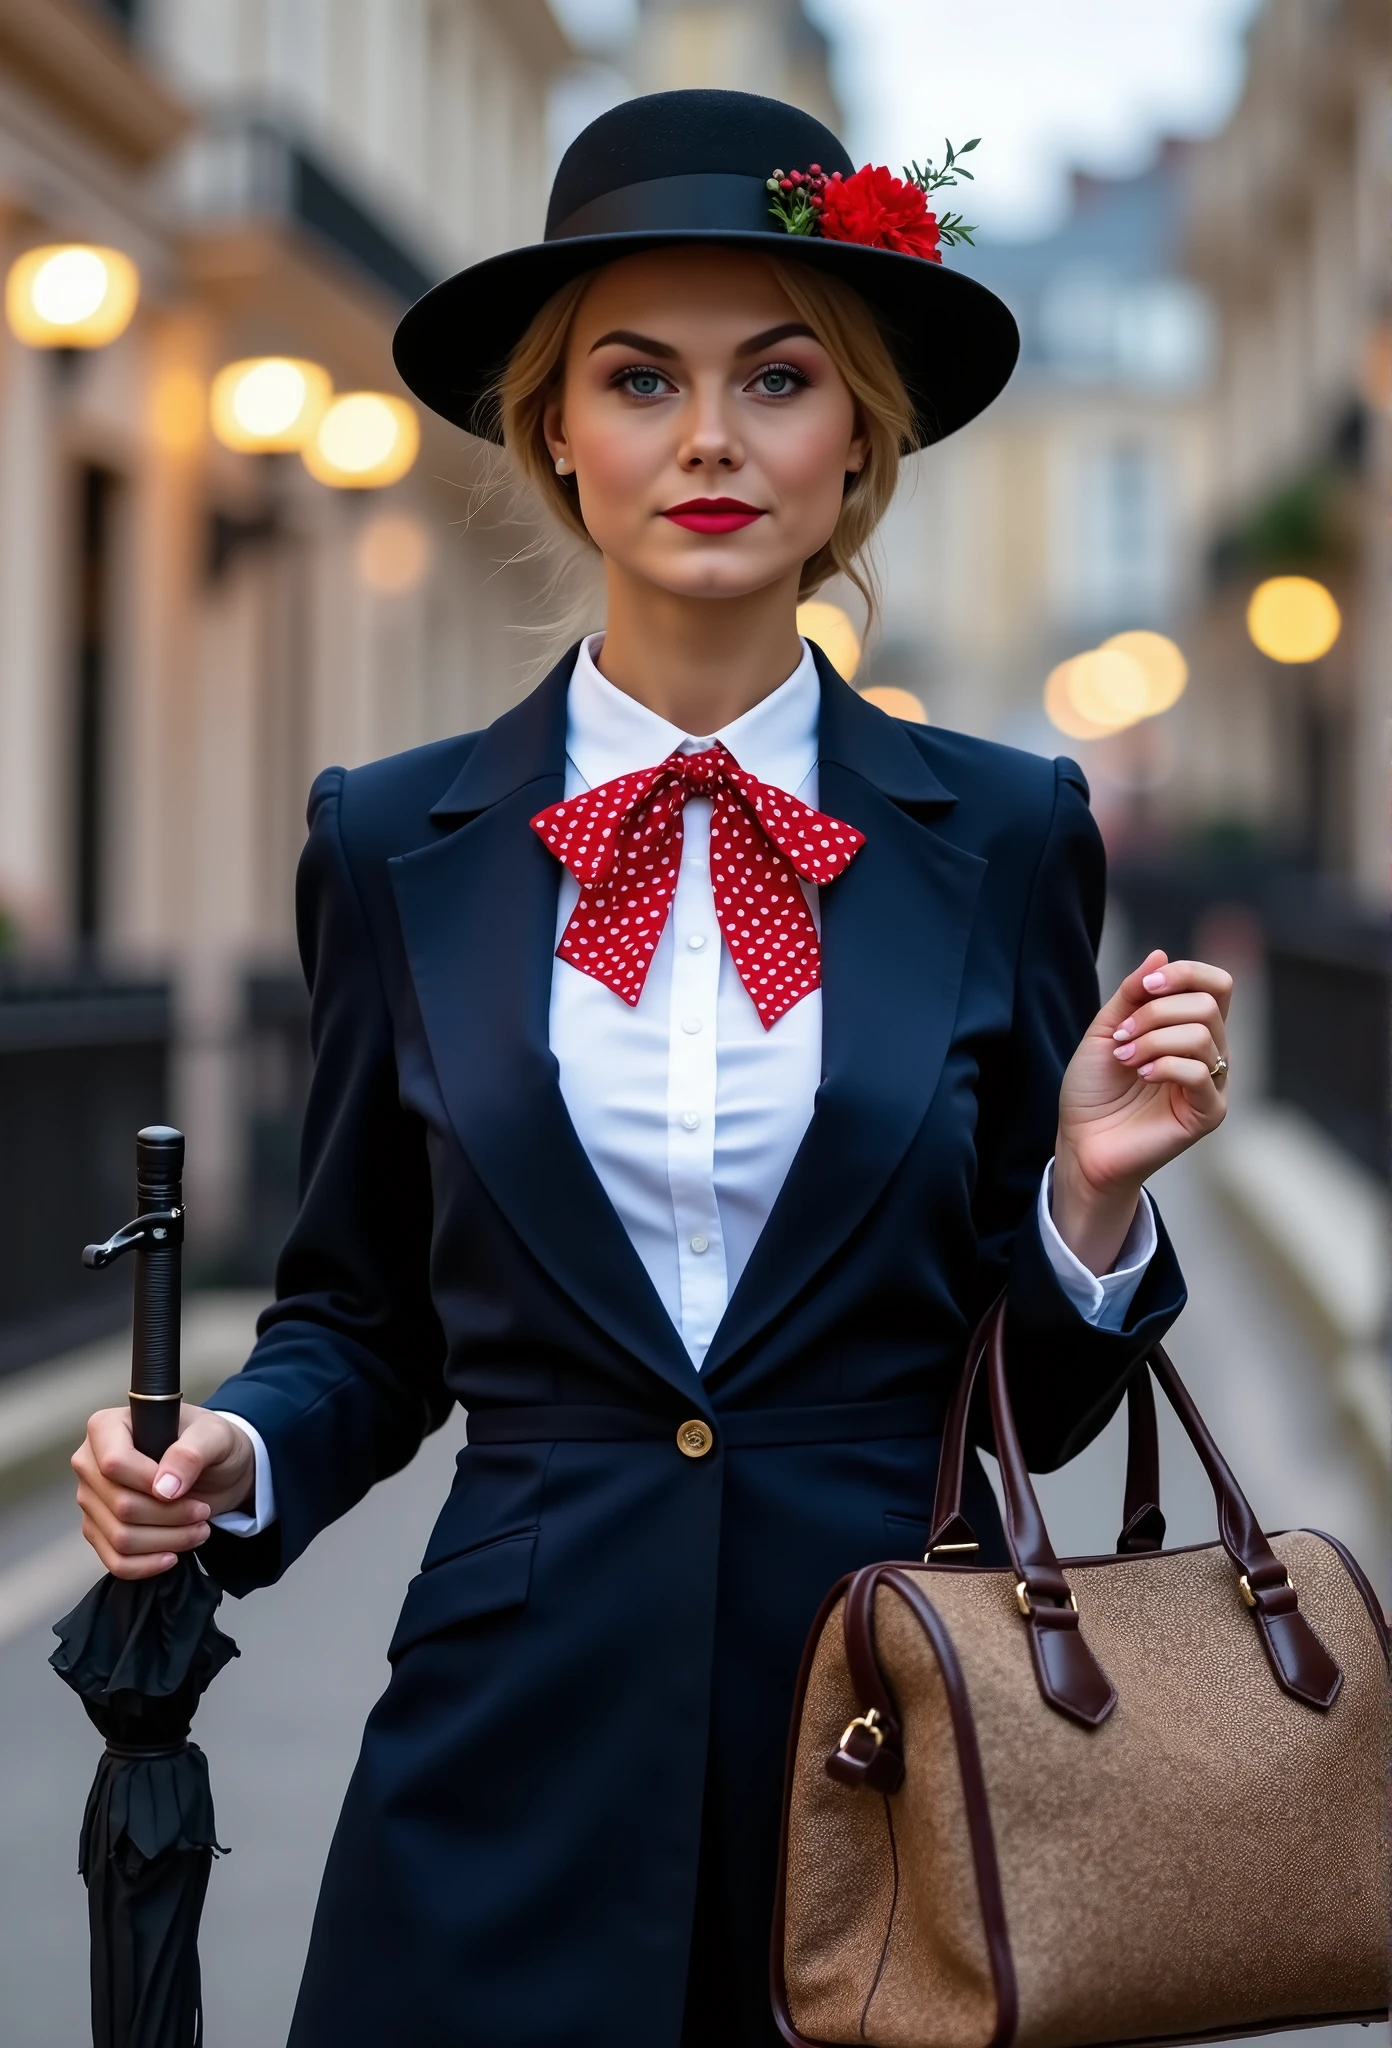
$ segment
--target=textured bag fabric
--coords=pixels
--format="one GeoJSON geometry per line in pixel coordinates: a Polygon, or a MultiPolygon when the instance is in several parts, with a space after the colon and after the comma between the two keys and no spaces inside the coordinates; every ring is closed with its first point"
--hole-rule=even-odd
{"type": "Polygon", "coordinates": [[[1387,1871],[1384,1836],[1388,1635],[1374,1595],[1341,1545],[1300,1530],[1269,1540],[1302,1617],[1339,1669],[1331,1705],[1317,1705],[1283,1687],[1226,1545],[1067,1561],[1080,1639],[1114,1688],[1115,1704],[1090,1725],[1043,1696],[1013,1571],[943,1562],[873,1566],[830,1594],[808,1645],[794,1717],[773,1970],[775,2012],[788,2042],[902,2048],[1075,2048],[1075,2044],[1155,2041],[1385,2015],[1387,2008],[1387,1871]]]}

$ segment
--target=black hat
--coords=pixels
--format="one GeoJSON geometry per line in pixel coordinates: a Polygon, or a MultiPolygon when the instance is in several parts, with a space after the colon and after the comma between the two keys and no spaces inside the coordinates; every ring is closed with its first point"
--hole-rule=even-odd
{"type": "Polygon", "coordinates": [[[543,241],[483,260],[433,288],[408,311],[396,332],[393,358],[406,385],[433,410],[471,432],[499,440],[499,427],[485,401],[509,354],[545,300],[576,276],[618,258],[660,246],[720,244],[807,263],[854,286],[875,311],[913,401],[922,442],[937,440],[973,419],[1003,390],[1018,357],[1019,331],[1005,304],[978,283],[934,261],[884,248],[787,233],[771,215],[767,182],[774,169],[852,173],[855,168],[840,142],[815,118],[783,102],[739,92],[687,89],[622,102],[590,124],[568,148],[555,175],[543,241]]]}

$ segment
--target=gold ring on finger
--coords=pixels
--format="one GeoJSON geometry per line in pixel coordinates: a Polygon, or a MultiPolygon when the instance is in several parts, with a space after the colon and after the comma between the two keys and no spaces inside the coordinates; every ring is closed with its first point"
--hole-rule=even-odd
{"type": "Polygon", "coordinates": [[[1221,1085],[1228,1072],[1228,1062],[1226,1058],[1220,1055],[1213,1065],[1209,1070],[1210,1076],[1217,1085],[1221,1085]]]}

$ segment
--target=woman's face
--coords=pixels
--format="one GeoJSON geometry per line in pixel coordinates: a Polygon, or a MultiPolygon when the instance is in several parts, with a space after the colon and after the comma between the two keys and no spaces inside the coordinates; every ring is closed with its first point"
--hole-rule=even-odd
{"type": "Polygon", "coordinates": [[[799,317],[767,261],[741,251],[661,250],[624,259],[598,272],[573,316],[560,391],[545,411],[544,428],[550,455],[570,464],[587,530],[612,567],[683,597],[739,597],[791,578],[829,540],[841,507],[845,477],[865,463],[866,445],[850,390],[827,352],[799,317]]]}

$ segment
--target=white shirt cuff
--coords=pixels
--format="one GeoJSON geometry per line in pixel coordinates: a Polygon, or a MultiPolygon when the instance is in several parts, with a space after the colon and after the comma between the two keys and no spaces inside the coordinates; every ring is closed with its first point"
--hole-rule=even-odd
{"type": "Polygon", "coordinates": [[[231,1423],[242,1431],[251,1441],[255,1458],[255,1491],[252,1511],[238,1510],[212,1517],[212,1526],[233,1535],[248,1537],[259,1534],[277,1519],[277,1511],[269,1456],[265,1443],[253,1425],[234,1411],[219,1411],[231,1423]]]}
{"type": "Polygon", "coordinates": [[[1051,1158],[1042,1179],[1038,1199],[1039,1230],[1044,1249],[1060,1285],[1081,1316],[1094,1328],[1114,1332],[1121,1331],[1135,1293],[1159,1244],[1154,1212],[1148,1192],[1142,1191],[1133,1221],[1112,1269],[1103,1276],[1094,1275],[1064,1243],[1052,1218],[1051,1205],[1054,1162],[1051,1158]]]}

